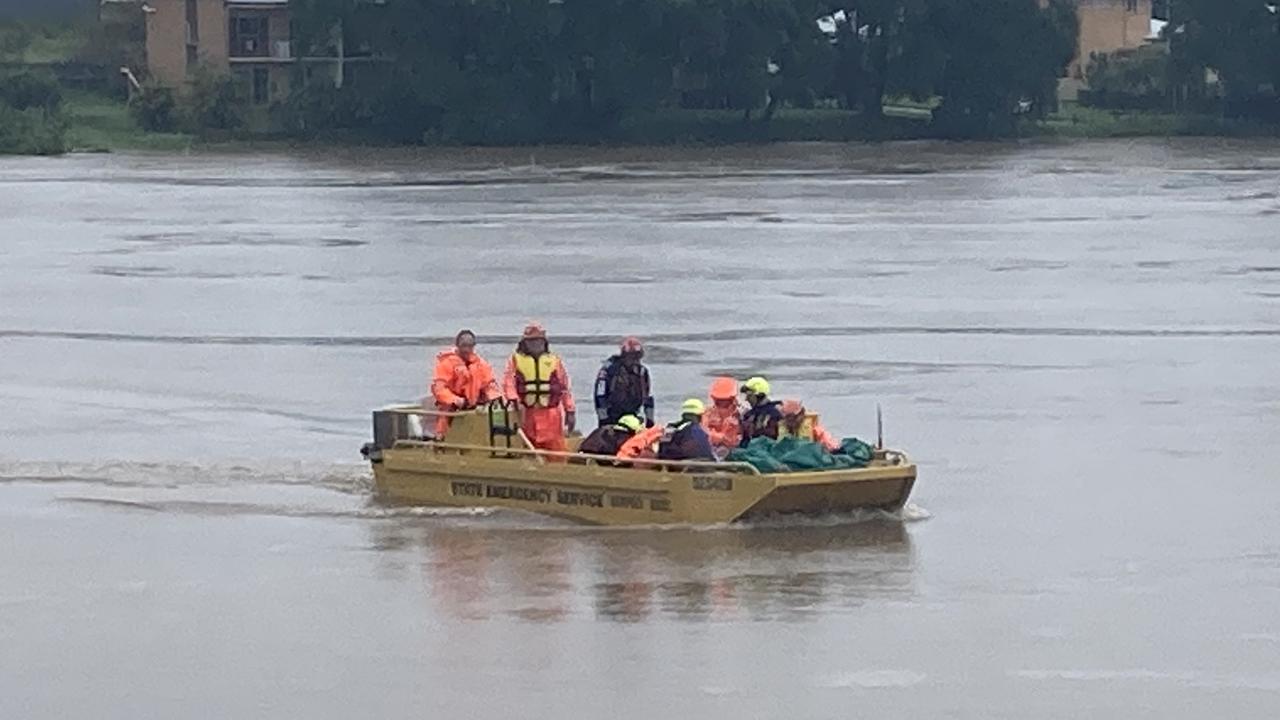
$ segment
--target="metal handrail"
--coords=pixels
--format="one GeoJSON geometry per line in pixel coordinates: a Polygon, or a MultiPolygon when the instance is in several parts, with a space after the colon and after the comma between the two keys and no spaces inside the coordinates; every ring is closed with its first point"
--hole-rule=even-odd
{"type": "Polygon", "coordinates": [[[450,450],[461,450],[488,453],[512,454],[532,456],[536,458],[582,458],[619,463],[635,464],[665,468],[724,470],[746,474],[761,475],[760,471],[749,463],[650,459],[646,458],[621,458],[614,456],[523,448],[497,448],[466,444],[447,443],[435,441],[397,440],[395,444],[413,447],[429,447],[450,450]]]}
{"type": "Polygon", "coordinates": [[[452,418],[469,416],[484,407],[483,405],[469,410],[459,411],[445,411],[418,405],[401,405],[382,408],[378,411],[411,416],[442,417],[452,418]]]}
{"type": "MultiPolygon", "coordinates": [[[[445,443],[436,441],[417,441],[404,439],[396,442],[431,446],[439,448],[532,455],[541,459],[550,457],[583,458],[612,463],[624,462],[634,464],[668,467],[672,466],[693,468],[702,467],[724,470],[736,470],[747,474],[764,475],[758,469],[748,463],[738,462],[678,461],[640,458],[628,459],[588,453],[571,453],[524,448],[497,448],[445,443]]],[[[445,411],[428,408],[422,405],[407,405],[386,406],[380,411],[411,416],[444,417],[449,418],[471,416],[484,405],[468,411],[445,411]]],[[[898,459],[893,465],[907,465],[911,462],[907,453],[898,450],[882,449],[886,460],[898,459]]]]}

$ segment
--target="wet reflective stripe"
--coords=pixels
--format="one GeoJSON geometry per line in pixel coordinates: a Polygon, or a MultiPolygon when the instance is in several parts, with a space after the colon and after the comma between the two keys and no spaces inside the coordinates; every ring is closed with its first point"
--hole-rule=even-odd
{"type": "Polygon", "coordinates": [[[527,407],[552,407],[558,399],[551,379],[559,363],[558,357],[550,353],[545,353],[536,358],[523,353],[516,353],[513,358],[522,383],[520,388],[523,404],[527,407]]]}

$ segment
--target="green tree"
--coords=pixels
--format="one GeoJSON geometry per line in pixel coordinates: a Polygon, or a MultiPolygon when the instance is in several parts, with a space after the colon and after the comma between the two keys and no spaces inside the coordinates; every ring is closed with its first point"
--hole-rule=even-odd
{"type": "Polygon", "coordinates": [[[943,102],[934,115],[941,134],[956,137],[1006,136],[1015,132],[1018,115],[1023,103],[1030,102],[1033,110],[1052,102],[1057,78],[1071,55],[1063,49],[1071,43],[1070,27],[1055,18],[1055,3],[1042,10],[1036,0],[931,0],[928,4],[928,31],[945,53],[937,88],[943,102]]]}
{"type": "Polygon", "coordinates": [[[1185,81],[1195,81],[1194,75],[1203,68],[1213,69],[1219,77],[1223,93],[1229,104],[1269,96],[1273,101],[1280,86],[1280,14],[1273,3],[1262,0],[1171,0],[1170,9],[1175,25],[1169,34],[1175,69],[1185,81]]]}
{"type": "MultiPolygon", "coordinates": [[[[845,106],[877,119],[881,114],[883,101],[891,81],[891,59],[904,57],[901,44],[908,40],[904,34],[918,14],[920,3],[903,0],[845,0],[828,6],[835,24],[835,46],[837,55],[835,88],[843,98],[845,106]]],[[[913,75],[908,68],[903,79],[913,75]]],[[[907,57],[908,62],[921,58],[907,57]]]]}

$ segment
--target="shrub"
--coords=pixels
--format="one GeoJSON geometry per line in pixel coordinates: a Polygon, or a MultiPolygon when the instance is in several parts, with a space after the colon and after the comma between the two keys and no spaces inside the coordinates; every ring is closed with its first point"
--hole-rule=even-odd
{"type": "Polygon", "coordinates": [[[21,60],[26,50],[30,47],[32,40],[31,31],[24,25],[20,23],[0,24],[0,58],[5,59],[21,60]]]}
{"type": "Polygon", "coordinates": [[[38,108],[48,113],[56,112],[60,108],[62,100],[61,88],[56,78],[49,72],[23,71],[0,76],[0,100],[15,109],[24,110],[31,108],[38,108]]]}
{"type": "Polygon", "coordinates": [[[241,102],[231,77],[202,68],[195,75],[179,104],[184,125],[193,132],[202,132],[210,130],[234,130],[242,127],[244,121],[241,111],[241,102]]]}
{"type": "Polygon", "coordinates": [[[60,154],[66,151],[66,139],[65,126],[60,118],[38,108],[16,109],[4,102],[0,102],[0,154],[20,154],[51,155],[60,154]]]}
{"type": "Polygon", "coordinates": [[[175,95],[171,89],[154,83],[148,82],[130,101],[129,109],[132,116],[142,129],[151,132],[173,132],[177,127],[177,105],[175,95]]]}

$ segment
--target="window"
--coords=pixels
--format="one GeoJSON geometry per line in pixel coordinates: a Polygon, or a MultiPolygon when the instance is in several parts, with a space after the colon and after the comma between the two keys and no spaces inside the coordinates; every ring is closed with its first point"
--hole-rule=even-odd
{"type": "Polygon", "coordinates": [[[1126,0],[1125,4],[1125,8],[1128,12],[1132,12],[1136,13],[1138,10],[1138,0],[1126,0]]]}
{"type": "Polygon", "coordinates": [[[197,0],[186,0],[185,7],[186,33],[186,41],[188,45],[194,45],[198,44],[199,38],[199,17],[197,7],[197,0]]]}
{"type": "Polygon", "coordinates": [[[230,57],[266,57],[270,54],[268,45],[269,33],[269,23],[268,16],[264,14],[241,14],[232,16],[230,20],[230,57]]]}
{"type": "Polygon", "coordinates": [[[251,98],[254,105],[263,105],[268,103],[270,99],[269,77],[270,73],[268,68],[254,68],[252,72],[252,89],[251,98]]]}
{"type": "Polygon", "coordinates": [[[196,70],[198,63],[198,49],[196,45],[190,44],[186,46],[186,69],[188,74],[192,73],[196,70]]]}

